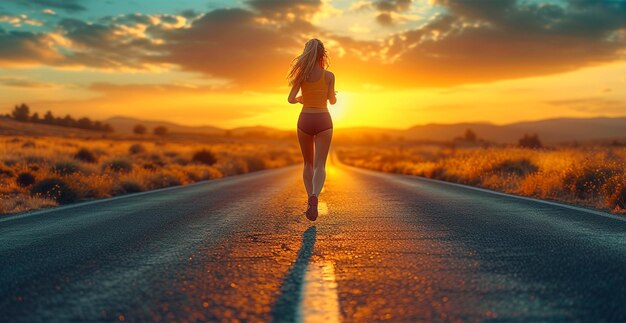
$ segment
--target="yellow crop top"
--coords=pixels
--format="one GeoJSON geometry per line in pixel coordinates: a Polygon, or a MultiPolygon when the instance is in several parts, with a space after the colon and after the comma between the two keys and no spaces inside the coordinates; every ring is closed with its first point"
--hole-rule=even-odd
{"type": "Polygon", "coordinates": [[[303,107],[327,108],[328,92],[327,85],[325,79],[326,70],[324,70],[319,80],[314,82],[303,80],[301,84],[302,96],[303,107]]]}

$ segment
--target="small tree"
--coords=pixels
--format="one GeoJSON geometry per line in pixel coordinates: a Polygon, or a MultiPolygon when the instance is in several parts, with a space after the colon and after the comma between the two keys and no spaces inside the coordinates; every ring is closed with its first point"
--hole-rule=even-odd
{"type": "Polygon", "coordinates": [[[162,126],[158,126],[153,129],[153,131],[154,135],[163,136],[167,134],[168,133],[168,129],[166,127],[162,126]]]}
{"type": "Polygon", "coordinates": [[[102,131],[109,133],[110,133],[114,132],[114,130],[110,124],[103,124],[102,129],[102,131]]]}
{"type": "Polygon", "coordinates": [[[92,129],[93,127],[93,123],[89,118],[85,117],[78,119],[78,122],[77,120],[76,124],[78,128],[88,129],[92,129]]]}
{"type": "Polygon", "coordinates": [[[530,134],[525,134],[520,140],[519,138],[518,144],[520,147],[527,148],[535,149],[540,148],[542,147],[542,143],[539,139],[537,134],[529,135],[530,134]]]}
{"type": "Polygon", "coordinates": [[[15,120],[24,122],[29,121],[30,110],[28,106],[24,103],[20,104],[22,105],[17,105],[15,106],[13,111],[12,112],[12,116],[15,120]]]}
{"type": "Polygon", "coordinates": [[[76,121],[71,115],[67,114],[61,121],[61,123],[63,126],[70,127],[75,127],[76,125],[76,121]]]}
{"type": "Polygon", "coordinates": [[[38,123],[41,122],[41,118],[40,118],[38,113],[36,112],[30,117],[30,121],[34,123],[38,123]]]}
{"type": "Polygon", "coordinates": [[[43,122],[47,124],[54,124],[55,122],[55,118],[51,111],[47,111],[45,115],[44,114],[43,122]]]}
{"type": "Polygon", "coordinates": [[[464,140],[470,142],[475,142],[477,138],[477,136],[471,129],[467,129],[464,136],[464,140]]]}
{"type": "Polygon", "coordinates": [[[134,134],[142,135],[146,134],[147,130],[148,129],[144,126],[140,124],[138,124],[134,126],[133,131],[134,134]]]}

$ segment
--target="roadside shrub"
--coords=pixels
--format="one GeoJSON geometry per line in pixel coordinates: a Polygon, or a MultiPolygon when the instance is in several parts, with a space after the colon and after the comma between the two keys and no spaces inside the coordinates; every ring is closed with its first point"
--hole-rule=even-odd
{"type": "MultiPolygon", "coordinates": [[[[4,165],[11,167],[19,163],[19,161],[15,159],[7,159],[3,161],[4,165]]],[[[2,168],[2,165],[0,165],[0,168],[2,168]]]]}
{"type": "Polygon", "coordinates": [[[14,175],[14,172],[10,168],[0,165],[0,176],[5,176],[10,177],[14,175]]]}
{"type": "Polygon", "coordinates": [[[196,151],[193,156],[192,159],[193,162],[200,163],[211,166],[217,162],[217,159],[214,153],[209,150],[205,149],[201,149],[203,150],[196,151]]]}
{"type": "Polygon", "coordinates": [[[176,157],[180,154],[178,152],[172,151],[168,151],[163,154],[166,156],[172,158],[176,157]]]}
{"type": "Polygon", "coordinates": [[[616,173],[613,169],[606,167],[585,167],[585,168],[574,170],[569,173],[564,177],[563,182],[567,189],[574,194],[577,198],[584,199],[588,197],[597,195],[599,192],[602,185],[607,182],[608,179],[616,173]]]}
{"type": "Polygon", "coordinates": [[[78,200],[78,194],[69,187],[66,182],[61,179],[57,178],[47,178],[39,182],[35,183],[31,189],[31,195],[54,199],[57,202],[61,204],[65,204],[74,202],[78,200]]]}
{"type": "Polygon", "coordinates": [[[132,154],[136,154],[141,153],[146,151],[145,147],[141,144],[134,144],[129,147],[129,153],[132,154]]]}
{"type": "Polygon", "coordinates": [[[179,165],[187,165],[189,164],[189,160],[183,157],[178,157],[174,159],[174,163],[178,164],[179,165]]]}
{"type": "Polygon", "coordinates": [[[156,170],[158,166],[153,163],[147,162],[149,163],[144,163],[142,166],[143,169],[150,170],[156,170]]]}
{"type": "Polygon", "coordinates": [[[161,155],[153,153],[149,155],[149,159],[156,165],[162,167],[166,165],[166,164],[165,160],[164,162],[161,155]]]}
{"type": "Polygon", "coordinates": [[[529,135],[530,134],[526,134],[521,138],[520,138],[518,142],[518,146],[524,148],[528,148],[535,149],[542,148],[542,144],[537,134],[529,135]]]}
{"type": "Polygon", "coordinates": [[[148,178],[148,183],[151,189],[173,186],[177,186],[182,184],[181,180],[176,176],[172,174],[168,173],[158,173],[148,178]]]}
{"type": "Polygon", "coordinates": [[[97,162],[97,159],[94,153],[90,150],[86,148],[82,148],[78,150],[78,151],[74,156],[75,159],[88,163],[93,163],[97,162]]]}
{"type": "Polygon", "coordinates": [[[24,157],[24,161],[28,164],[38,164],[43,163],[45,162],[45,158],[38,156],[33,155],[29,155],[24,157]]]}
{"type": "Polygon", "coordinates": [[[622,209],[626,209],[626,186],[623,186],[610,197],[609,202],[611,207],[613,208],[618,207],[622,209]]]}
{"type": "Polygon", "coordinates": [[[248,172],[256,171],[266,169],[265,161],[257,156],[250,155],[245,157],[245,160],[248,166],[248,172]]]}
{"type": "Polygon", "coordinates": [[[102,167],[103,171],[108,169],[112,171],[119,172],[130,172],[132,169],[132,163],[130,160],[119,158],[121,159],[114,159],[103,163],[102,167]]]}
{"type": "Polygon", "coordinates": [[[506,160],[500,163],[493,166],[492,169],[493,172],[501,173],[514,174],[520,176],[524,176],[530,173],[538,172],[538,167],[529,160],[525,158],[520,159],[512,160],[506,160]]]}
{"type": "Polygon", "coordinates": [[[24,187],[32,185],[35,181],[35,177],[30,173],[26,172],[23,172],[17,175],[16,181],[18,185],[24,187]]]}
{"type": "Polygon", "coordinates": [[[227,160],[217,163],[215,167],[223,174],[227,176],[239,174],[243,174],[248,172],[248,166],[244,159],[238,158],[232,158],[227,160]]]}
{"type": "Polygon", "coordinates": [[[124,181],[123,181],[113,190],[113,194],[116,195],[132,193],[141,192],[145,191],[145,187],[139,183],[134,181],[128,180],[124,181]]]}
{"type": "Polygon", "coordinates": [[[81,169],[78,165],[73,163],[69,161],[62,161],[60,162],[56,162],[52,168],[52,170],[62,176],[73,174],[81,171],[81,169]]]}

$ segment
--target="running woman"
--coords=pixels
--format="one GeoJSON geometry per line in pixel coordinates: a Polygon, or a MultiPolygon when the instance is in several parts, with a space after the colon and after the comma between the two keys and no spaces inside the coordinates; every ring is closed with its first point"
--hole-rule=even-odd
{"type": "Polygon", "coordinates": [[[306,211],[306,216],[310,221],[315,221],[318,215],[318,198],[324,184],[326,176],[325,165],[331,142],[333,129],[333,124],[327,105],[327,101],[334,105],[337,100],[334,88],[335,80],[334,74],[326,69],[329,65],[329,58],[322,42],[317,39],[312,39],[306,42],[303,53],[293,60],[287,78],[292,88],[288,97],[288,102],[292,104],[299,103],[303,105],[297,124],[298,138],[304,161],[303,179],[305,188],[308,195],[308,207],[306,211]],[[301,88],[301,96],[296,96],[301,88]]]}

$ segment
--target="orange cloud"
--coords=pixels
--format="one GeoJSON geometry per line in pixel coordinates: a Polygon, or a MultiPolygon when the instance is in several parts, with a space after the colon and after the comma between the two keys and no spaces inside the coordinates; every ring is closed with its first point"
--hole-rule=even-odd
{"type": "MultiPolygon", "coordinates": [[[[559,73],[597,64],[623,59],[625,44],[623,31],[626,27],[626,3],[611,1],[569,1],[566,5],[536,4],[511,0],[493,1],[437,0],[431,2],[445,10],[421,26],[374,41],[357,40],[351,37],[341,36],[312,23],[312,19],[322,8],[322,0],[254,0],[246,2],[247,8],[219,9],[197,14],[187,12],[180,15],[129,15],[118,17],[106,17],[90,23],[77,19],[61,19],[54,30],[46,32],[18,32],[0,30],[0,66],[35,64],[55,66],[80,66],[110,70],[176,68],[183,70],[203,73],[207,79],[216,78],[230,80],[229,90],[279,91],[286,86],[285,76],[290,60],[299,53],[307,39],[317,37],[327,42],[331,57],[331,67],[337,74],[337,87],[356,89],[367,84],[383,89],[395,89],[440,86],[485,82],[559,73]]],[[[412,1],[382,0],[362,3],[359,8],[369,6],[382,14],[393,14],[408,9],[412,1]]]]}

